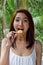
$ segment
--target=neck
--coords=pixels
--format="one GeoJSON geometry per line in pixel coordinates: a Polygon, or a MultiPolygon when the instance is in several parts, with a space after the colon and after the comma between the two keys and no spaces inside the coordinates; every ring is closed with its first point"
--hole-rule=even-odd
{"type": "Polygon", "coordinates": [[[24,33],[22,34],[18,34],[16,41],[21,41],[26,40],[26,34],[24,33]]]}
{"type": "Polygon", "coordinates": [[[21,35],[17,37],[16,42],[16,46],[18,47],[26,45],[26,35],[21,35]]]}

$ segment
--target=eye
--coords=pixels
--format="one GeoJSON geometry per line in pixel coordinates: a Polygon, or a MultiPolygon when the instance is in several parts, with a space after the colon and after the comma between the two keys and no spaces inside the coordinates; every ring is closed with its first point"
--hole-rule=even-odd
{"type": "Polygon", "coordinates": [[[19,22],[19,19],[15,19],[16,22],[19,22]]]}
{"type": "Polygon", "coordinates": [[[27,22],[29,20],[25,19],[24,22],[27,22]]]}

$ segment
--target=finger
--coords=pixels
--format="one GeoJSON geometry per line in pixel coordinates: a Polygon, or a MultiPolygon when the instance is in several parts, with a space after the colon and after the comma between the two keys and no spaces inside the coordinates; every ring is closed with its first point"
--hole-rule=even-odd
{"type": "Polygon", "coordinates": [[[16,33],[14,36],[14,40],[17,36],[17,35],[16,33]]]}
{"type": "Polygon", "coordinates": [[[16,31],[12,31],[12,33],[16,33],[16,31]]]}
{"type": "Polygon", "coordinates": [[[7,38],[11,39],[10,40],[10,41],[14,40],[17,36],[17,33],[14,31],[12,31],[7,34],[7,38]],[[15,33],[15,34],[14,35],[14,33],[15,33]]]}
{"type": "Polygon", "coordinates": [[[15,31],[12,31],[10,32],[5,36],[9,37],[13,35],[14,33],[13,32],[15,31]]]}

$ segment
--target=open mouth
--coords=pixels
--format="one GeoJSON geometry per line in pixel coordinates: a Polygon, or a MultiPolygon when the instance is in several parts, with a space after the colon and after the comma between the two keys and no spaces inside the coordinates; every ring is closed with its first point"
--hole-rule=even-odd
{"type": "Polygon", "coordinates": [[[23,30],[25,29],[18,28],[18,30],[23,30]]]}

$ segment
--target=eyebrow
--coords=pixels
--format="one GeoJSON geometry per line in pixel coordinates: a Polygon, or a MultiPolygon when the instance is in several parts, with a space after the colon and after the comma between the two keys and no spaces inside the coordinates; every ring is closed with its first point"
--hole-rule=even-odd
{"type": "MultiPolygon", "coordinates": [[[[24,19],[28,19],[28,17],[24,17],[24,19]]],[[[17,17],[15,18],[19,18],[21,17],[17,17]]]]}

